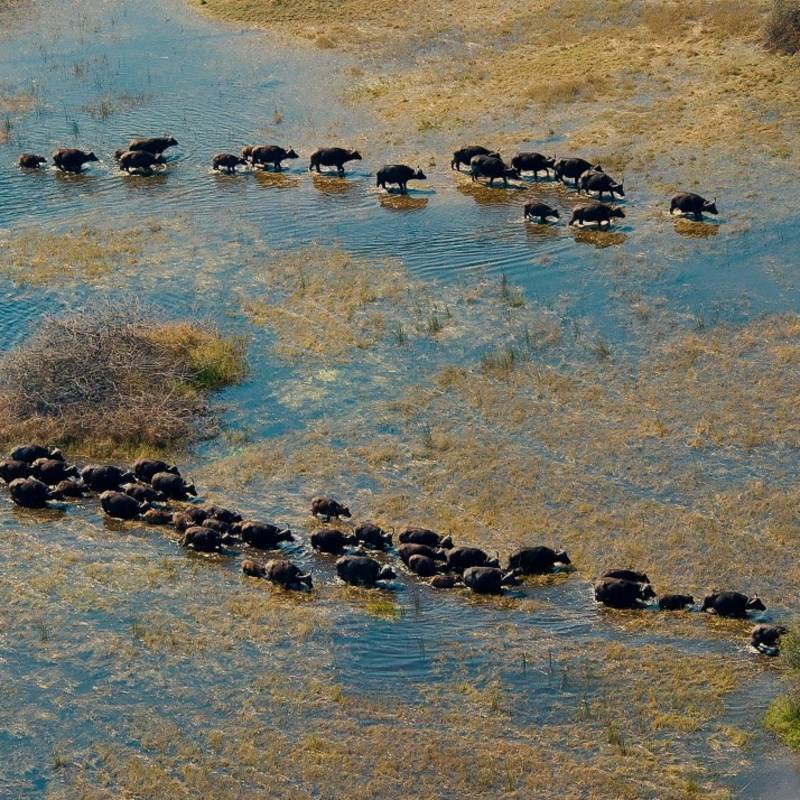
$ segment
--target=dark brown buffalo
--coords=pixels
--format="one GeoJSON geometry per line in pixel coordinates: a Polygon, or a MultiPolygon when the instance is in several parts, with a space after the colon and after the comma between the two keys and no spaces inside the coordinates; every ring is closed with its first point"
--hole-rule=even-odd
{"type": "Polygon", "coordinates": [[[146,483],[150,483],[154,475],[160,472],[168,472],[178,475],[179,471],[176,465],[170,465],[163,461],[154,459],[147,459],[143,458],[136,461],[133,468],[134,475],[138,480],[146,483]]]}
{"type": "Polygon", "coordinates": [[[12,480],[9,486],[10,496],[14,503],[23,507],[30,508],[43,508],[52,497],[51,491],[47,485],[35,478],[31,477],[19,478],[12,480]]]}
{"type": "Polygon", "coordinates": [[[569,557],[564,549],[557,551],[545,546],[521,548],[510,555],[508,563],[508,570],[518,570],[520,574],[543,574],[552,572],[557,564],[564,566],[571,564],[569,557]]]}
{"type": "Polygon", "coordinates": [[[72,148],[59,148],[52,155],[54,165],[61,171],[78,174],[82,172],[83,165],[92,162],[96,162],[99,160],[92,151],[87,153],[81,150],[72,148]]]}
{"type": "Polygon", "coordinates": [[[337,559],[336,564],[337,573],[342,580],[349,584],[369,588],[373,587],[379,581],[393,580],[396,576],[391,567],[384,565],[372,558],[365,556],[348,556],[337,559]]]}
{"type": "Polygon", "coordinates": [[[100,503],[103,510],[107,515],[118,519],[129,520],[138,519],[148,509],[148,505],[141,503],[131,496],[122,492],[111,490],[106,490],[100,494],[100,503]]]}
{"type": "Polygon", "coordinates": [[[570,226],[577,225],[596,224],[602,228],[606,228],[610,226],[612,219],[617,218],[624,218],[626,213],[620,208],[614,207],[598,202],[592,202],[580,205],[573,207],[572,217],[569,223],[570,226]]]}
{"type": "Polygon", "coordinates": [[[317,496],[311,500],[311,511],[312,515],[322,518],[325,522],[329,522],[333,517],[338,519],[341,517],[350,518],[351,514],[349,508],[329,497],[323,496],[317,496]]]}
{"type": "Polygon", "coordinates": [[[265,145],[252,147],[249,154],[249,159],[253,165],[257,165],[266,168],[272,165],[274,171],[278,172],[282,170],[282,166],[281,162],[288,159],[295,159],[300,158],[293,148],[286,149],[276,145],[265,145]]]}
{"type": "Polygon", "coordinates": [[[716,197],[714,201],[708,201],[699,194],[691,193],[679,193],[672,198],[670,205],[670,213],[674,214],[676,210],[683,214],[690,215],[698,219],[702,218],[704,213],[718,214],[718,210],[716,204],[716,197]]]}
{"type": "Polygon", "coordinates": [[[751,597],[738,592],[730,591],[724,591],[711,594],[705,597],[702,605],[701,610],[714,612],[719,616],[741,618],[745,617],[750,610],[766,610],[765,604],[757,596],[751,597]]]}
{"type": "Polygon", "coordinates": [[[387,184],[397,185],[401,194],[407,194],[407,184],[409,180],[426,180],[426,176],[421,169],[415,169],[403,164],[384,165],[377,173],[376,178],[376,186],[385,189],[387,184]]]}
{"type": "Polygon", "coordinates": [[[212,169],[221,172],[232,174],[236,172],[236,167],[240,165],[246,165],[247,161],[243,158],[229,153],[218,153],[213,156],[212,163],[212,169]]]}
{"type": "Polygon", "coordinates": [[[462,164],[469,166],[473,158],[479,155],[490,156],[499,158],[501,154],[490,150],[482,146],[466,146],[454,152],[451,162],[451,168],[459,171],[462,164]]]}
{"type": "Polygon", "coordinates": [[[544,203],[536,202],[530,202],[525,204],[524,209],[524,218],[544,224],[552,219],[560,219],[560,212],[556,209],[544,203]]]}
{"type": "Polygon", "coordinates": [[[179,145],[178,143],[172,136],[163,136],[165,137],[134,138],[128,143],[128,151],[144,151],[156,156],[160,155],[168,148],[179,145]]]}
{"type": "Polygon", "coordinates": [[[24,169],[37,169],[42,165],[47,163],[47,159],[45,157],[29,153],[24,153],[19,156],[18,162],[19,166],[24,169]]]}
{"type": "Polygon", "coordinates": [[[321,148],[314,152],[310,157],[309,170],[316,170],[319,174],[322,166],[335,166],[340,177],[345,175],[344,164],[349,161],[363,159],[357,150],[353,150],[337,147],[331,148],[321,148]]]}

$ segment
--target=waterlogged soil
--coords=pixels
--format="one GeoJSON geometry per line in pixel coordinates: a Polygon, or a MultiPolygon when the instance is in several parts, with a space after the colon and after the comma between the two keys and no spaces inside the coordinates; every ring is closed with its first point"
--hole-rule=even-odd
{"type": "MultiPolygon", "coordinates": [[[[4,348],[20,343],[44,315],[134,295],[176,318],[201,318],[249,338],[250,375],[218,398],[223,432],[180,459],[205,496],[239,507],[253,517],[290,523],[299,540],[285,552],[315,575],[315,591],[293,596],[239,575],[239,555],[189,556],[162,530],[103,521],[91,501],[37,514],[0,504],[0,707],[0,795],[11,797],[497,797],[797,797],[800,785],[791,757],[760,726],[763,711],[780,688],[781,661],[764,659],[745,648],[749,625],[700,615],[610,612],[592,602],[591,578],[615,565],[645,568],[663,592],[731,588],[762,594],[766,620],[789,620],[798,610],[797,402],[800,373],[796,227],[784,224],[790,198],[764,172],[725,186],[719,218],[700,223],[669,219],[664,192],[626,173],[626,218],[609,233],[565,228],[576,193],[543,180],[486,189],[449,169],[449,152],[461,143],[435,131],[403,136],[374,121],[366,108],[342,105],[349,57],[296,47],[198,17],[178,3],[87,2],[3,7],[0,69],[7,112],[7,143],[0,145],[0,323],[4,348]],[[524,543],[567,546],[576,571],[526,583],[497,600],[434,592],[404,572],[385,591],[355,591],[337,583],[332,560],[308,552],[309,498],[324,490],[348,501],[357,520],[433,526],[502,554],[524,543]],[[281,174],[213,175],[211,155],[261,141],[292,145],[302,156],[281,174]],[[179,140],[164,174],[149,179],[119,175],[110,154],[132,136],[168,133],[179,140]],[[49,153],[58,145],[92,148],[101,160],[80,177],[16,169],[19,151],[49,153]],[[387,160],[419,164],[429,176],[406,197],[385,195],[374,187],[374,170],[387,160]],[[327,143],[359,148],[363,156],[343,178],[306,172],[308,153],[327,143]],[[563,223],[549,228],[523,222],[522,204],[537,197],[560,208],[563,223]]],[[[556,140],[517,143],[549,149],[556,140]]]]}

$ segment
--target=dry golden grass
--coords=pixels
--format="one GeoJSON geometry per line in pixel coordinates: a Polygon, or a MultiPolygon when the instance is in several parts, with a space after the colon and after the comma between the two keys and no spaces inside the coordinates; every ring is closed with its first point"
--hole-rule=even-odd
{"type": "Polygon", "coordinates": [[[412,0],[396,3],[347,0],[333,10],[327,2],[281,3],[271,0],[208,0],[202,8],[222,18],[239,20],[307,38],[325,46],[350,49],[362,56],[362,67],[355,69],[347,96],[353,102],[367,105],[394,129],[440,130],[485,138],[506,151],[517,146],[519,137],[549,139],[553,130],[566,135],[559,152],[578,150],[636,170],[664,170],[664,159],[684,182],[713,169],[721,182],[729,167],[718,155],[733,157],[737,168],[768,156],[779,170],[788,158],[796,166],[800,95],[792,60],[764,50],[762,32],[770,5],[769,1],[649,0],[597,0],[516,2],[460,4],[447,0],[433,4],[412,0]],[[377,70],[371,56],[380,47],[385,65],[377,70]],[[426,54],[411,61],[409,51],[426,54]]]}

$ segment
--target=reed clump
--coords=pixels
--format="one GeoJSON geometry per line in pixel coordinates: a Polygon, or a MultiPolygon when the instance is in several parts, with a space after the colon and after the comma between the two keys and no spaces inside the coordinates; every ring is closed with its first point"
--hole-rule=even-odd
{"type": "Polygon", "coordinates": [[[205,432],[204,423],[211,422],[207,399],[208,392],[243,378],[246,368],[244,341],[223,335],[209,325],[161,320],[154,312],[131,303],[123,307],[109,304],[61,317],[46,317],[29,338],[0,361],[0,440],[9,442],[28,438],[56,442],[66,446],[89,446],[103,450],[132,452],[138,447],[162,449],[183,445],[205,432]]]}

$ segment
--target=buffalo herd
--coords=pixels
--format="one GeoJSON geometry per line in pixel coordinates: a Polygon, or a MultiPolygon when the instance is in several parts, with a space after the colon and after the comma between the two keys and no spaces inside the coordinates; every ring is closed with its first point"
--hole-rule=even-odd
{"type": "MultiPolygon", "coordinates": [[[[477,145],[456,149],[451,160],[451,168],[459,171],[463,165],[469,169],[472,181],[484,180],[492,187],[498,179],[507,187],[509,179],[520,180],[525,172],[538,181],[540,175],[564,183],[570,183],[580,193],[586,193],[587,200],[574,206],[569,226],[592,226],[607,230],[615,220],[626,217],[623,208],[602,202],[605,194],[613,201],[625,197],[623,182],[616,180],[599,165],[580,157],[558,158],[535,152],[519,152],[506,163],[498,151],[477,145]]],[[[121,172],[149,177],[167,164],[163,152],[179,143],[172,136],[133,138],[126,147],[118,149],[113,155],[121,172]]],[[[211,167],[216,172],[234,175],[239,167],[280,172],[284,161],[300,158],[296,150],[275,145],[246,145],[239,154],[224,152],[214,154],[211,167]]],[[[308,170],[320,173],[323,167],[335,170],[339,177],[345,176],[345,163],[363,160],[358,150],[339,147],[323,147],[310,154],[308,170]]],[[[376,172],[376,186],[388,190],[395,185],[399,194],[407,194],[409,181],[427,180],[421,169],[402,164],[387,164],[376,172]]],[[[678,193],[671,200],[668,212],[701,220],[705,214],[718,214],[716,200],[710,201],[697,193],[678,193]]],[[[94,153],[72,148],[60,148],[52,154],[53,165],[60,171],[77,174],[82,172],[85,165],[99,160],[94,153]]],[[[552,224],[560,219],[560,211],[540,202],[527,202],[522,210],[524,218],[538,224],[552,224]]],[[[17,162],[23,170],[35,170],[48,163],[45,157],[31,153],[23,153],[17,162]]]]}
{"type": "MultiPolygon", "coordinates": [[[[246,546],[258,551],[277,551],[283,543],[297,540],[287,527],[244,518],[239,512],[217,505],[196,503],[197,488],[181,474],[177,466],[157,459],[140,459],[129,469],[111,464],[69,464],[59,449],[30,443],[16,448],[0,464],[0,478],[7,484],[12,502],[24,508],[42,509],[56,502],[63,511],[65,502],[96,494],[103,513],[111,518],[173,528],[182,547],[198,552],[233,555],[246,546]]],[[[511,553],[503,566],[499,557],[475,546],[457,545],[451,537],[423,527],[405,527],[396,536],[373,522],[341,523],[352,518],[350,509],[335,499],[323,495],[312,498],[309,511],[325,525],[311,533],[309,543],[313,552],[334,557],[337,576],[345,583],[370,589],[398,578],[390,559],[396,559],[408,574],[424,580],[436,590],[464,587],[479,595],[499,595],[508,587],[518,585],[527,576],[567,572],[573,569],[568,553],[542,545],[526,546],[511,553]]],[[[745,619],[749,612],[767,609],[761,599],[733,591],[716,591],[707,595],[699,606],[690,594],[657,594],[646,572],[622,567],[604,572],[592,586],[596,602],[611,609],[651,609],[671,612],[695,609],[722,617],[745,619]]],[[[284,557],[273,558],[263,563],[249,556],[240,563],[244,575],[267,580],[288,590],[312,589],[312,576],[284,557]]],[[[751,631],[751,645],[762,653],[776,656],[784,626],[759,623],[751,631]]]]}

